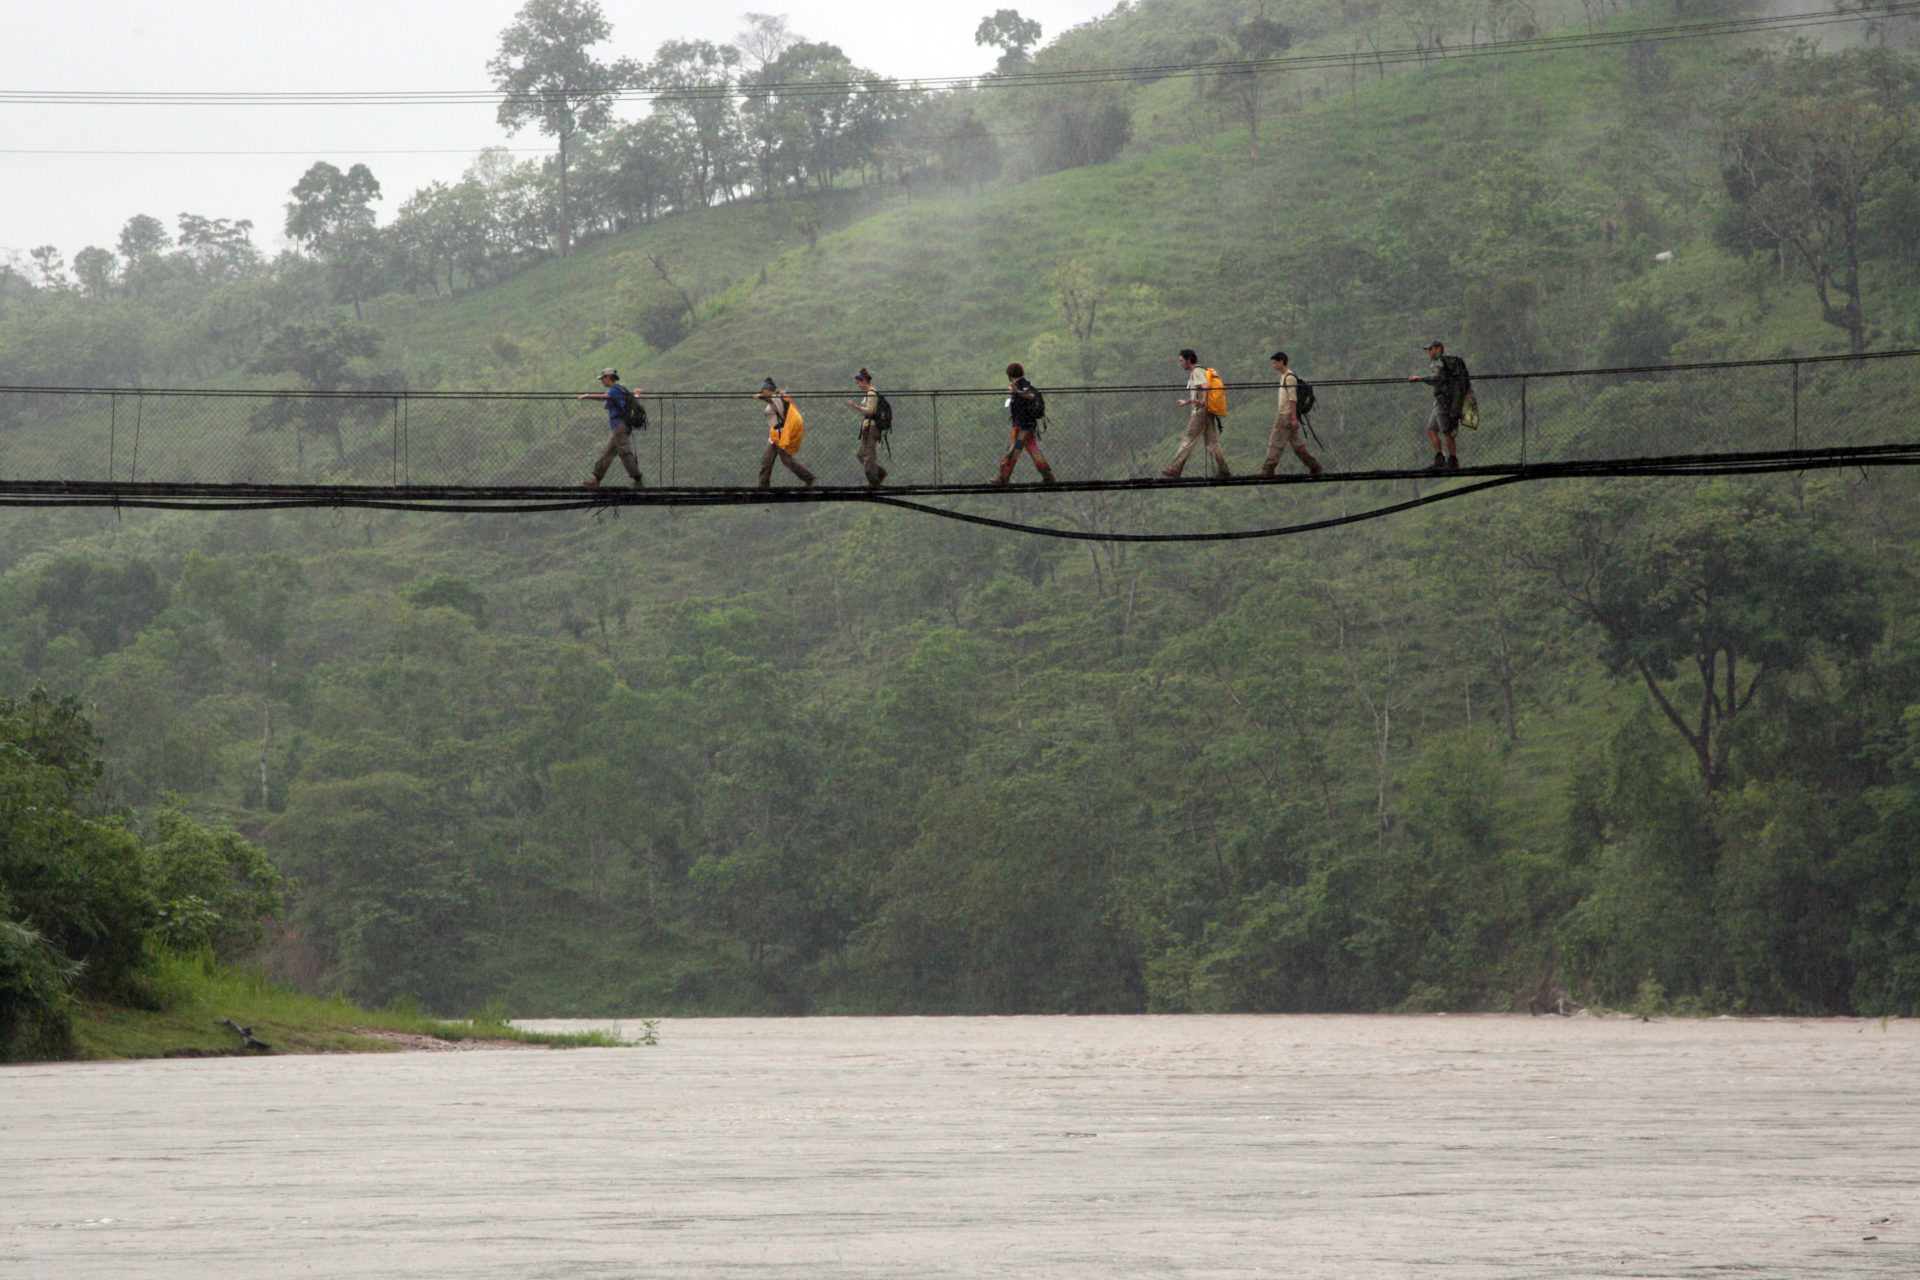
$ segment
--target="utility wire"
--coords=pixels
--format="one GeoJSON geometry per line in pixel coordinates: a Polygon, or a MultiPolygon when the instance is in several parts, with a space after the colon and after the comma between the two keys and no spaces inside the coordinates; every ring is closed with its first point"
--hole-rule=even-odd
{"type": "MultiPolygon", "coordinates": [[[[1883,4],[1870,12],[1832,10],[1504,40],[1461,46],[1409,47],[1250,59],[1032,71],[974,77],[879,78],[761,84],[746,82],[686,87],[640,85],[618,89],[608,96],[623,100],[659,102],[895,94],[976,88],[993,90],[1355,67],[1601,49],[1636,44],[1809,30],[1920,15],[1920,0],[1883,4]]],[[[309,91],[229,91],[45,90],[0,90],[0,105],[283,106],[399,106],[540,103],[555,95],[538,93],[504,94],[497,90],[309,91]]]]}

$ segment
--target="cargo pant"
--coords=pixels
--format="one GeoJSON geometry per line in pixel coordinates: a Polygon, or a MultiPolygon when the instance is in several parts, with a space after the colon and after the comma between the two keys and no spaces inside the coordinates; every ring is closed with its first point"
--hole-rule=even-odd
{"type": "Polygon", "coordinates": [[[1213,459],[1219,476],[1231,476],[1231,471],[1219,442],[1219,420],[1202,406],[1195,406],[1181,443],[1165,474],[1178,477],[1195,446],[1203,443],[1213,459]]]}
{"type": "Polygon", "coordinates": [[[637,483],[642,479],[641,472],[631,441],[632,428],[624,422],[610,427],[608,442],[594,463],[591,476],[597,482],[605,476],[616,457],[621,461],[629,476],[637,483]]]}
{"type": "Polygon", "coordinates": [[[1287,411],[1282,411],[1277,417],[1270,434],[1263,470],[1267,474],[1273,474],[1287,449],[1291,447],[1311,474],[1320,474],[1323,468],[1311,452],[1305,447],[1302,437],[1303,428],[1297,416],[1287,411]]]}
{"type": "Polygon", "coordinates": [[[879,425],[871,419],[863,419],[855,456],[862,467],[869,485],[877,487],[888,474],[879,464],[879,425]]]}
{"type": "Polygon", "coordinates": [[[797,462],[793,455],[781,449],[777,443],[769,440],[760,462],[758,485],[763,488],[770,487],[772,471],[777,460],[806,484],[810,486],[815,483],[816,477],[810,470],[797,462]]]}

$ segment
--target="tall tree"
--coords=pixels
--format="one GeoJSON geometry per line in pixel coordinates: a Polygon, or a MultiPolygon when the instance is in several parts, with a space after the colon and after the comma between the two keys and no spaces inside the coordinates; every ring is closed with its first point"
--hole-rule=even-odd
{"type": "Polygon", "coordinates": [[[90,245],[80,251],[74,258],[73,271],[89,300],[99,301],[104,299],[113,281],[116,264],[114,256],[110,251],[100,247],[90,245]]]}
{"type": "Polygon", "coordinates": [[[1720,791],[1730,782],[1731,731],[1765,690],[1824,650],[1850,659],[1862,656],[1880,636],[1881,618],[1867,574],[1816,515],[1787,503],[1762,487],[1713,486],[1678,501],[1664,501],[1644,489],[1604,486],[1586,490],[1543,510],[1519,557],[1559,588],[1571,613],[1600,631],[1600,658],[1613,676],[1641,680],[1659,711],[1690,748],[1707,791],[1720,791]]]}
{"type": "Polygon", "coordinates": [[[182,212],[179,216],[179,243],[203,280],[214,285],[243,277],[259,265],[259,252],[251,241],[252,221],[244,219],[209,218],[182,212]]]}
{"type": "Polygon", "coordinates": [[[1014,9],[1006,8],[982,19],[974,35],[975,45],[1000,48],[1001,52],[994,74],[1005,75],[1020,71],[1029,62],[1029,51],[1042,37],[1041,23],[1023,17],[1014,9]]]}
{"type": "Polygon", "coordinates": [[[1778,253],[1803,265],[1815,288],[1824,322],[1846,331],[1853,352],[1867,348],[1867,332],[1861,267],[1863,212],[1880,177],[1897,165],[1913,165],[1915,122],[1920,113],[1920,74],[1883,48],[1795,58],[1764,67],[1759,86],[1727,127],[1725,184],[1731,207],[1718,230],[1721,241],[1731,247],[1778,253]]]}
{"type": "MultiPolygon", "coordinates": [[[[380,334],[375,330],[333,314],[312,323],[293,322],[281,326],[261,347],[248,369],[255,373],[293,373],[303,380],[309,389],[324,392],[364,390],[373,388],[374,379],[355,370],[354,362],[372,359],[380,350],[380,334]]],[[[251,430],[264,431],[291,424],[295,432],[298,469],[304,474],[304,436],[309,433],[329,437],[340,463],[346,462],[342,424],[351,418],[377,416],[382,409],[378,402],[350,398],[312,397],[275,397],[254,411],[251,430]]]]}
{"type": "Polygon", "coordinates": [[[652,115],[669,129],[684,153],[682,159],[694,201],[705,207],[719,195],[731,195],[739,158],[739,120],[731,89],[741,56],[737,48],[704,41],[671,41],[661,44],[645,73],[648,85],[676,93],[657,102],[652,115]]]}
{"type": "Polygon", "coordinates": [[[750,64],[753,71],[761,71],[776,60],[791,47],[801,42],[801,37],[790,30],[785,16],[750,12],[744,15],[745,25],[735,38],[733,45],[750,64]]]}
{"type": "Polygon", "coordinates": [[[126,265],[124,277],[136,296],[143,292],[146,283],[161,255],[171,244],[171,238],[160,220],[149,215],[142,214],[129,218],[118,237],[117,248],[126,265]]]}
{"type": "Polygon", "coordinates": [[[567,148],[575,133],[596,131],[609,125],[618,92],[639,79],[639,68],[630,58],[607,63],[597,62],[587,51],[610,38],[612,27],[595,0],[529,0],[501,36],[499,51],[487,65],[503,98],[497,114],[499,123],[514,133],[530,122],[558,141],[560,256],[567,256],[571,249],[567,148]]]}
{"type": "Polygon", "coordinates": [[[1258,132],[1274,72],[1256,64],[1273,59],[1291,49],[1292,29],[1263,17],[1257,17],[1195,42],[1191,50],[1196,57],[1229,63],[1228,68],[1198,79],[1199,94],[1220,104],[1248,128],[1251,161],[1258,162],[1258,132]]]}
{"type": "Polygon", "coordinates": [[[326,262],[338,293],[351,299],[357,318],[362,318],[361,305],[378,265],[374,214],[370,203],[381,198],[380,184],[365,164],[355,164],[344,173],[330,162],[316,162],[290,191],[293,198],[286,206],[286,234],[326,262]]]}

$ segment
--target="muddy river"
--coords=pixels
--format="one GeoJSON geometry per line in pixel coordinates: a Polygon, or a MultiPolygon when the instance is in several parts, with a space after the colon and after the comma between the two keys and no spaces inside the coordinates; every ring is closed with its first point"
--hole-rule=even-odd
{"type": "Polygon", "coordinates": [[[168,1061],[0,1068],[0,1275],[10,1280],[333,1277],[1217,1277],[1912,1277],[1920,1275],[1920,1022],[1664,1020],[1442,1016],[668,1020],[655,1047],[168,1061]]]}

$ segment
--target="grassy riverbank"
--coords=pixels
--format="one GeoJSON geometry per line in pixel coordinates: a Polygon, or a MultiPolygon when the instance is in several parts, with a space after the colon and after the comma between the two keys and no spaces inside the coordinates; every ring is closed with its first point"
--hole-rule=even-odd
{"type": "Polygon", "coordinates": [[[466,1019],[444,1020],[403,1008],[372,1010],[340,997],[324,998],[305,995],[269,980],[257,971],[190,956],[166,956],[157,962],[152,984],[153,1009],[89,1002],[75,1006],[73,1022],[73,1057],[86,1060],[245,1055],[263,1053],[387,1052],[420,1045],[407,1038],[422,1037],[451,1044],[474,1042],[567,1048],[618,1046],[627,1042],[603,1033],[545,1034],[512,1027],[497,1011],[487,1010],[466,1019]],[[271,1049],[246,1049],[229,1021],[247,1029],[271,1049]]]}

